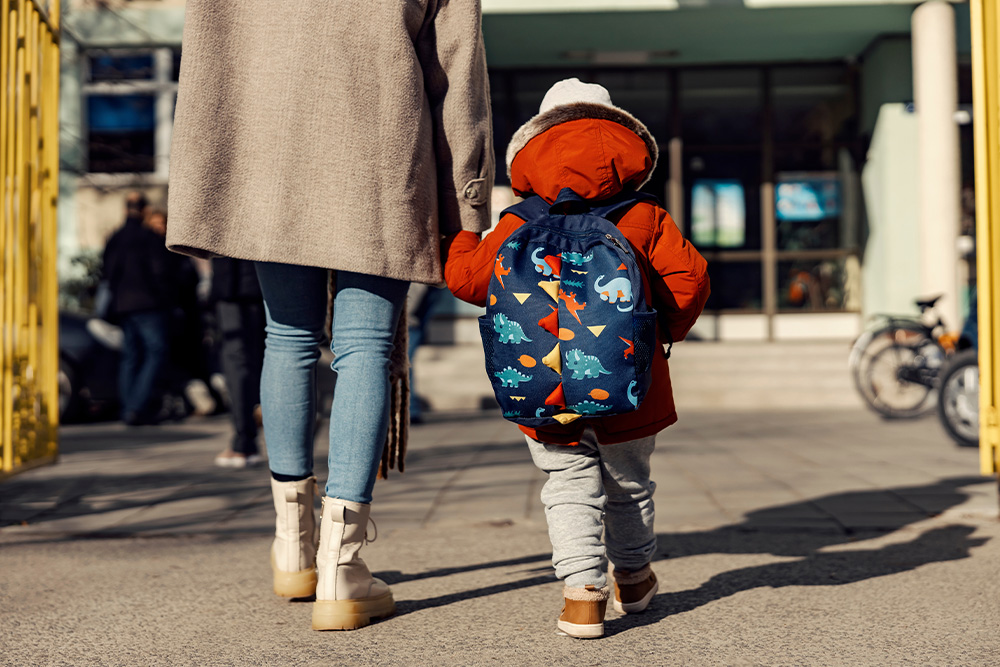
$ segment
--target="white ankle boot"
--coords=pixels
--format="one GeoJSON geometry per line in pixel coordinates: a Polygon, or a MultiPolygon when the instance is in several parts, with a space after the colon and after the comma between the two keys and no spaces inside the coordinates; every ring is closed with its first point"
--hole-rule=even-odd
{"type": "Polygon", "coordinates": [[[303,480],[290,482],[280,482],[271,478],[272,493],[276,515],[276,529],[271,551],[274,591],[279,596],[296,598],[312,596],[315,592],[317,578],[315,569],[316,553],[316,523],[314,509],[314,498],[316,486],[315,476],[303,480]]]}
{"type": "Polygon", "coordinates": [[[371,620],[388,616],[396,611],[391,591],[386,583],[373,577],[358,553],[366,538],[366,529],[370,512],[370,505],[327,497],[323,499],[319,550],[317,556],[318,581],[312,619],[313,630],[350,630],[368,625],[371,620]]]}

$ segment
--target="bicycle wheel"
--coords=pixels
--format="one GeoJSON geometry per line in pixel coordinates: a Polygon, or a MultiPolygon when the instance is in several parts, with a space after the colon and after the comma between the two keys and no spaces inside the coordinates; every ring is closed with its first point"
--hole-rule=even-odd
{"type": "Polygon", "coordinates": [[[919,416],[925,412],[933,387],[931,378],[927,374],[926,361],[921,352],[923,345],[893,344],[874,354],[868,364],[861,394],[869,406],[878,413],[889,418],[906,418],[919,416]],[[918,377],[923,381],[916,381],[918,377]]]}
{"type": "Polygon", "coordinates": [[[977,350],[966,350],[956,355],[941,379],[938,402],[938,412],[941,423],[954,441],[961,446],[977,447],[979,442],[979,371],[977,350]]]}
{"type": "MultiPolygon", "coordinates": [[[[849,357],[849,367],[856,390],[870,408],[886,416],[900,416],[882,407],[877,394],[872,387],[869,368],[873,360],[882,352],[895,346],[903,346],[918,350],[923,349],[928,345],[937,345],[928,332],[919,322],[897,321],[889,325],[867,332],[856,340],[849,357]]],[[[882,356],[882,364],[886,361],[882,356]]]]}

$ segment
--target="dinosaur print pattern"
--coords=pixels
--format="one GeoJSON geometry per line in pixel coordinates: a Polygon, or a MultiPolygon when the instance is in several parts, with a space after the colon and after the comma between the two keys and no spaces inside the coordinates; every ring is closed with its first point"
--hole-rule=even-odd
{"type": "Polygon", "coordinates": [[[532,342],[532,340],[526,337],[522,327],[518,322],[511,320],[502,313],[498,313],[493,317],[494,329],[500,335],[499,342],[506,344],[519,344],[522,342],[532,342]]]}
{"type": "Polygon", "coordinates": [[[593,250],[585,255],[575,252],[564,252],[560,254],[564,262],[565,261],[576,266],[581,266],[585,263],[592,261],[594,256],[593,250]]]}
{"type": "Polygon", "coordinates": [[[521,248],[521,242],[517,241],[510,241],[504,246],[518,252],[521,248]]]}
{"type": "Polygon", "coordinates": [[[518,411],[503,411],[503,417],[507,419],[522,418],[522,413],[518,411]]]}
{"type": "Polygon", "coordinates": [[[506,387],[517,388],[523,382],[528,382],[532,380],[533,375],[524,375],[512,367],[509,366],[501,371],[495,372],[494,376],[501,380],[502,386],[506,387]]]}
{"type": "MultiPolygon", "coordinates": [[[[610,280],[602,286],[601,282],[604,278],[604,274],[597,278],[594,285],[594,289],[600,296],[601,300],[614,304],[620,302],[624,303],[632,301],[632,285],[628,278],[624,277],[617,277],[610,280]]],[[[632,310],[633,304],[629,303],[628,308],[622,308],[621,305],[616,306],[620,312],[627,312],[632,310]]]]}
{"type": "Polygon", "coordinates": [[[497,258],[494,268],[494,274],[500,284],[502,289],[506,289],[503,282],[503,276],[507,275],[511,272],[511,268],[504,268],[502,264],[504,258],[502,254],[497,258]]]}
{"type": "Polygon", "coordinates": [[[610,409],[610,406],[604,405],[591,401],[586,400],[571,406],[568,406],[568,409],[583,415],[593,415],[610,409]]]}
{"type": "Polygon", "coordinates": [[[564,290],[560,289],[558,293],[558,298],[563,300],[566,304],[566,308],[570,311],[571,315],[576,319],[578,323],[583,324],[577,312],[584,309],[587,303],[578,303],[576,300],[576,293],[566,293],[564,290]]]}
{"type": "Polygon", "coordinates": [[[531,258],[535,266],[535,270],[546,277],[551,276],[557,279],[560,278],[561,262],[560,257],[556,256],[548,255],[544,257],[539,257],[539,253],[543,252],[545,248],[539,245],[532,253],[531,258]]]}
{"type": "Polygon", "coordinates": [[[560,282],[563,285],[576,288],[583,289],[585,286],[584,282],[580,281],[575,281],[568,279],[564,279],[560,282]]]}
{"type": "Polygon", "coordinates": [[[638,394],[633,394],[633,390],[637,385],[637,380],[632,380],[628,386],[627,395],[629,402],[634,406],[632,407],[637,407],[638,403],[638,394]]]}
{"type": "Polygon", "coordinates": [[[571,379],[582,380],[586,378],[596,378],[603,374],[610,375],[610,372],[605,369],[601,363],[598,357],[584,354],[580,349],[573,349],[566,352],[566,367],[573,371],[571,379]]]}
{"type": "Polygon", "coordinates": [[[635,351],[634,342],[619,336],[620,340],[622,340],[627,346],[623,354],[623,358],[627,360],[630,354],[634,356],[635,351]]]}

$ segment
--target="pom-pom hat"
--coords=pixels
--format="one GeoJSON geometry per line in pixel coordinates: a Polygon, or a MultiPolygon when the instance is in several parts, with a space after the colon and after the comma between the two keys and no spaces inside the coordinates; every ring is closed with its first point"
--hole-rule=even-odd
{"type": "Polygon", "coordinates": [[[644,124],[628,112],[613,105],[609,92],[601,85],[584,83],[575,77],[557,82],[546,93],[540,106],[539,113],[516,131],[507,149],[506,158],[507,175],[510,177],[512,163],[518,152],[522,149],[535,137],[559,124],[579,119],[592,118],[608,120],[618,123],[638,135],[644,142],[653,164],[639,188],[648,181],[658,159],[658,148],[655,140],[644,124]]]}

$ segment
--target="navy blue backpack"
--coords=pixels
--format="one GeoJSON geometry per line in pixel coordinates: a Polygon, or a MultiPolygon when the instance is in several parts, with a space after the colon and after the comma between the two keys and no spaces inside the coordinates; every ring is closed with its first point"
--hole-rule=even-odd
{"type": "Polygon", "coordinates": [[[542,427],[569,423],[581,418],[621,414],[637,410],[649,387],[651,362],[656,348],[656,313],[646,305],[641,271],[631,247],[609,217],[618,217],[639,202],[656,198],[634,191],[603,202],[587,202],[567,187],[551,206],[537,195],[504,210],[526,222],[507,239],[495,258],[486,314],[479,319],[487,370],[505,418],[527,427],[542,427]]]}

